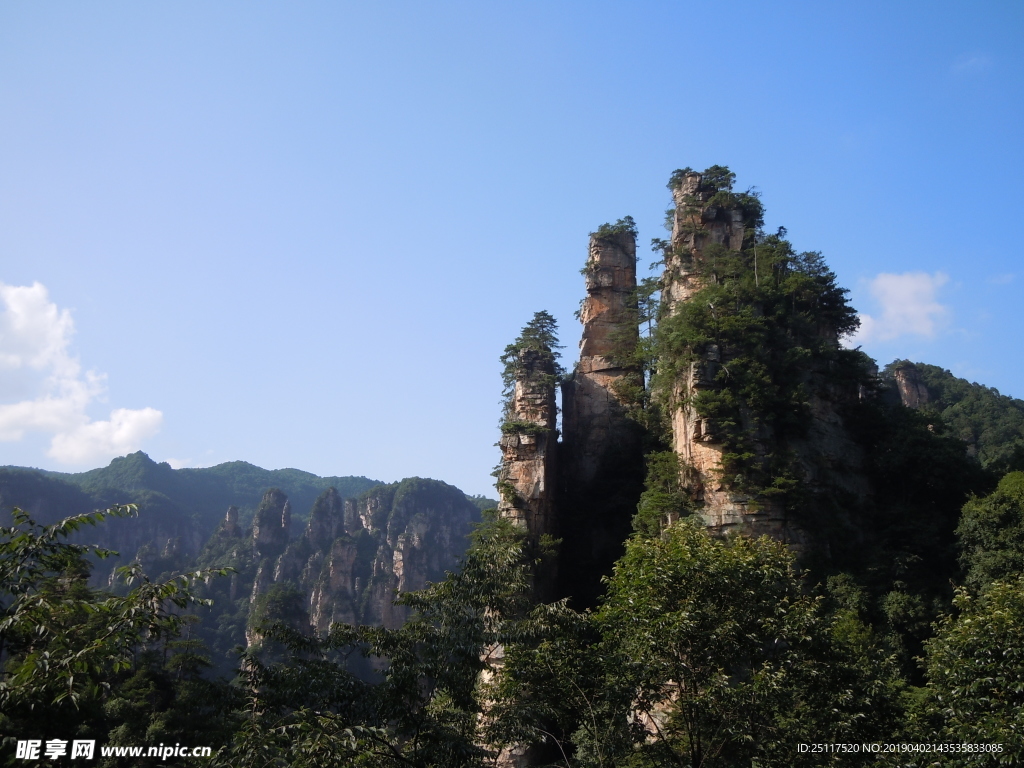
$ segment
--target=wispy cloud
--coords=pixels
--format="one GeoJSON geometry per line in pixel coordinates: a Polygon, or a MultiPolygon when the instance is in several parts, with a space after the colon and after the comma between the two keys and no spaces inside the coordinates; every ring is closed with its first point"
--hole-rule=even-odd
{"type": "Polygon", "coordinates": [[[83,371],[77,358],[71,354],[70,346],[75,326],[69,311],[60,309],[50,300],[45,286],[37,282],[30,286],[12,286],[0,283],[0,441],[13,442],[22,440],[30,431],[52,435],[48,455],[62,463],[79,464],[106,459],[139,449],[143,441],[155,434],[162,424],[163,414],[154,408],[112,410],[108,420],[91,420],[86,409],[105,392],[105,376],[94,371],[83,371]]]}
{"type": "Polygon", "coordinates": [[[948,276],[940,272],[931,275],[923,272],[910,272],[901,274],[881,273],[869,283],[869,289],[881,312],[874,315],[860,314],[861,328],[849,339],[852,345],[876,341],[888,341],[905,335],[933,338],[946,321],[949,314],[949,309],[938,301],[938,291],[948,280],[948,276]]]}
{"type": "Polygon", "coordinates": [[[1006,285],[1012,282],[1015,278],[1015,273],[1006,273],[988,278],[988,282],[997,285],[1006,285]]]}
{"type": "Polygon", "coordinates": [[[967,54],[959,56],[955,59],[950,68],[951,73],[958,78],[966,78],[975,76],[990,69],[993,64],[993,60],[991,56],[984,54],[967,54]]]}

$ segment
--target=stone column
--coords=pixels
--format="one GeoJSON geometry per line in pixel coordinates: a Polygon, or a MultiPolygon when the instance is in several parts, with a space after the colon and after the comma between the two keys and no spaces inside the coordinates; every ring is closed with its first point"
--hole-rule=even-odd
{"type": "Polygon", "coordinates": [[[499,476],[499,514],[525,528],[534,540],[545,534],[554,533],[554,500],[557,442],[555,388],[556,375],[553,358],[530,348],[519,352],[519,370],[499,445],[502,451],[502,466],[499,476]]]}
{"type": "Polygon", "coordinates": [[[592,234],[584,273],[587,293],[579,313],[583,326],[579,361],[572,375],[562,384],[563,438],[560,455],[560,487],[559,520],[562,542],[559,560],[559,595],[572,597],[577,607],[594,605],[602,589],[600,581],[623,551],[623,543],[630,534],[644,475],[641,427],[629,417],[627,388],[644,387],[641,372],[630,362],[639,336],[636,308],[636,249],[634,233],[592,234]]]}

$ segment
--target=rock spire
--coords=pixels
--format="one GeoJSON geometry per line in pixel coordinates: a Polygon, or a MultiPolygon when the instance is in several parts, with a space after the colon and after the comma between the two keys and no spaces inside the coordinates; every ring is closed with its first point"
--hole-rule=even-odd
{"type": "Polygon", "coordinates": [[[593,605],[601,590],[600,577],[611,573],[612,564],[621,554],[642,489],[644,473],[640,426],[629,417],[629,399],[643,390],[643,376],[633,360],[638,338],[638,318],[636,308],[636,231],[629,217],[613,225],[605,225],[591,235],[584,271],[586,293],[579,316],[583,325],[578,365],[562,384],[563,440],[559,456],[559,517],[563,540],[559,563],[559,593],[572,596],[577,605],[593,605]]]}
{"type": "Polygon", "coordinates": [[[511,351],[515,358],[510,361],[514,376],[500,443],[502,458],[498,487],[500,498],[498,508],[499,514],[525,528],[534,539],[554,532],[554,508],[557,441],[555,388],[557,379],[556,362],[550,349],[525,347],[511,351]]]}

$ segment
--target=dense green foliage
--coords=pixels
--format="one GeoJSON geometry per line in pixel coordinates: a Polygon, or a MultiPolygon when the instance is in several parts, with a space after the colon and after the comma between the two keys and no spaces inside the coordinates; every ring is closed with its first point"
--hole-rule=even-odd
{"type": "Polygon", "coordinates": [[[976,589],[983,588],[994,580],[1009,579],[1024,573],[1024,472],[1012,472],[1003,477],[995,491],[987,497],[973,498],[965,505],[957,531],[961,546],[961,563],[966,574],[966,585],[976,589]]]}
{"type": "Polygon", "coordinates": [[[632,217],[627,215],[613,223],[606,223],[599,226],[597,230],[591,233],[591,236],[599,238],[607,238],[625,234],[635,237],[638,231],[635,221],[632,217]]]}
{"type": "MultiPolygon", "coordinates": [[[[1024,470],[1024,401],[1001,394],[995,389],[955,377],[950,371],[929,364],[915,363],[915,367],[928,390],[930,402],[923,408],[924,412],[941,419],[951,434],[967,444],[983,466],[1001,474],[1013,470],[1024,470]]],[[[896,368],[910,361],[898,360],[885,367],[882,372],[883,379],[891,380],[896,368]]]]}
{"type": "Polygon", "coordinates": [[[873,647],[869,631],[850,613],[827,617],[821,601],[810,596],[794,570],[792,554],[772,540],[739,537],[723,542],[713,540],[697,523],[685,522],[670,526],[663,537],[631,541],[610,582],[607,599],[596,617],[603,635],[608,690],[624,689],[620,718],[624,724],[630,710],[655,727],[632,747],[646,758],[636,764],[734,765],[751,763],[782,766],[800,764],[792,745],[809,741],[867,741],[884,736],[896,711],[897,683],[885,658],[873,647]]]}
{"type": "Polygon", "coordinates": [[[517,379],[526,376],[534,377],[548,375],[553,375],[552,384],[565,372],[558,362],[560,345],[558,344],[557,321],[547,312],[542,310],[535,313],[532,319],[524,326],[516,340],[507,345],[499,360],[503,365],[502,380],[506,397],[510,395],[517,379]],[[543,373],[548,367],[554,374],[543,373]],[[535,353],[528,356],[526,352],[535,353]]]}
{"type": "Polygon", "coordinates": [[[488,655],[508,640],[530,609],[533,560],[520,533],[506,522],[496,521],[478,534],[459,571],[420,593],[406,594],[399,600],[417,611],[413,619],[400,628],[334,626],[327,638],[310,638],[281,623],[266,628],[266,635],[292,650],[289,659],[268,664],[261,651],[251,650],[243,657],[243,688],[249,700],[239,733],[214,764],[236,767],[265,765],[276,758],[291,766],[328,766],[352,764],[380,768],[396,766],[478,766],[501,742],[498,723],[481,719],[490,706],[481,687],[480,672],[489,666],[488,655]],[[373,680],[362,680],[351,672],[350,657],[361,656],[378,660],[373,680]]]}
{"type": "Polygon", "coordinates": [[[104,557],[111,553],[66,541],[71,534],[108,517],[134,515],[134,507],[121,506],[42,526],[15,508],[12,527],[0,527],[0,733],[4,735],[4,764],[27,764],[13,758],[13,739],[87,738],[114,745],[164,741],[200,744],[225,738],[233,697],[226,684],[205,680],[200,673],[208,663],[201,647],[185,636],[192,621],[182,611],[204,603],[195,593],[196,584],[216,575],[210,571],[181,575],[162,583],[151,582],[136,565],[120,569],[128,590],[123,596],[89,587],[90,555],[104,557]]]}
{"type": "Polygon", "coordinates": [[[913,714],[918,738],[931,741],[1002,746],[998,753],[958,755],[943,763],[950,765],[1020,765],[1024,759],[1024,583],[1024,576],[1019,573],[1007,581],[994,581],[978,594],[960,588],[954,599],[955,614],[944,617],[937,627],[935,637],[928,641],[925,663],[928,679],[925,695],[913,714]]]}
{"type": "Polygon", "coordinates": [[[762,452],[756,447],[803,434],[810,422],[808,379],[817,371],[855,383],[867,377],[862,354],[837,347],[834,339],[855,329],[858,321],[835,277],[817,253],[796,253],[789,242],[778,235],[765,235],[752,231],[743,251],[731,252],[718,245],[705,247],[705,258],[694,265],[703,285],[690,299],[658,323],[653,352],[657,365],[652,388],[668,398],[674,383],[692,363],[700,363],[702,383],[693,395],[692,404],[706,422],[706,429],[725,445],[723,474],[728,484],[742,491],[780,495],[792,490],[795,480],[788,456],[774,451],[762,452]]]}
{"type": "Polygon", "coordinates": [[[642,535],[650,537],[657,536],[666,525],[693,512],[693,504],[682,480],[683,470],[679,456],[673,450],[651,452],[647,454],[647,471],[645,481],[645,490],[641,495],[633,522],[633,529],[642,535]]]}

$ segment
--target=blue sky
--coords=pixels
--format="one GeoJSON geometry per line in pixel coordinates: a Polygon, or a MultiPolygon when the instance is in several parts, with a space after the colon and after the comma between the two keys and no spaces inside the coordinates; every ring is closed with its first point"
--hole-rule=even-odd
{"type": "Polygon", "coordinates": [[[0,463],[79,471],[136,448],[175,465],[203,466],[230,460],[392,480],[411,475],[437,477],[473,493],[491,493],[500,393],[498,356],[536,309],[547,309],[559,319],[569,362],[575,354],[587,232],[627,214],[638,220],[641,244],[661,235],[668,175],[677,167],[725,164],[762,193],[770,229],[784,224],[797,248],[822,251],[866,319],[859,343],[883,364],[899,356],[927,362],[1024,398],[1022,261],[1018,253],[1024,100],[1024,6],[1019,3],[590,2],[341,2],[9,3],[0,4],[0,463]]]}

